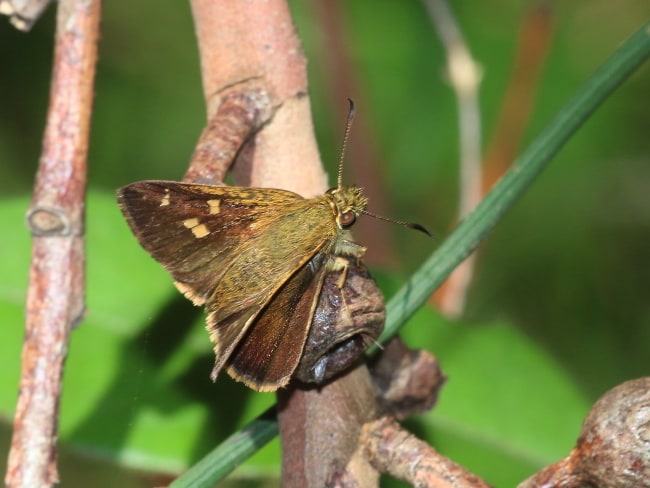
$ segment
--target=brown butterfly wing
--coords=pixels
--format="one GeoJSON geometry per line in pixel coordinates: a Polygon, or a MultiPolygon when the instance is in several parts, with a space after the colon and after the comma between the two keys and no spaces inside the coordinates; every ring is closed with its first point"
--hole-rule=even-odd
{"type": "Polygon", "coordinates": [[[259,222],[261,216],[270,226],[276,217],[280,216],[284,205],[304,201],[298,194],[282,190],[263,189],[264,195],[257,189],[188,184],[170,181],[141,181],[118,189],[118,202],[130,227],[142,246],[170,272],[180,290],[197,305],[203,305],[237,253],[241,243],[258,239],[265,229],[259,226],[251,227],[252,222],[259,222]]]}
{"type": "MultiPolygon", "coordinates": [[[[328,258],[320,252],[308,263],[301,268],[280,288],[239,341],[225,363],[229,373],[232,377],[259,391],[275,391],[288,383],[301,358],[327,268],[322,263],[328,258]]],[[[218,324],[213,324],[213,328],[219,344],[220,329],[218,324]]],[[[215,369],[214,376],[219,372],[215,369]]]]}

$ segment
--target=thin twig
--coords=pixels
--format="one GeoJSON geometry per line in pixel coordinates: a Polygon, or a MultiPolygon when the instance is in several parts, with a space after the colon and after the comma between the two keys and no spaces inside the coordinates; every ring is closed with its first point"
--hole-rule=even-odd
{"type": "MultiPolygon", "coordinates": [[[[550,19],[550,10],[546,4],[532,6],[524,19],[518,43],[519,48],[515,59],[513,71],[507,88],[495,131],[483,162],[480,196],[486,194],[507,169],[515,157],[531,112],[535,92],[551,36],[550,19]]],[[[477,254],[471,254],[438,289],[433,296],[434,301],[445,312],[451,315],[461,314],[472,277],[477,254]]]]}
{"type": "MultiPolygon", "coordinates": [[[[367,91],[359,83],[359,67],[355,62],[348,47],[351,42],[344,0],[320,0],[311,4],[314,11],[312,18],[313,22],[320,26],[323,39],[318,57],[325,80],[323,84],[330,106],[334,107],[341,106],[347,98],[352,98],[357,106],[353,134],[349,141],[347,160],[352,164],[347,164],[345,169],[348,176],[344,180],[362,185],[369,200],[372,212],[384,216],[391,216],[389,194],[382,169],[385,158],[378,144],[378,138],[371,121],[372,109],[369,105],[367,91]]],[[[353,231],[359,242],[372,242],[363,258],[366,263],[380,263],[384,266],[395,264],[398,260],[392,240],[391,227],[377,219],[359,219],[353,231]]],[[[338,123],[342,127],[341,118],[334,118],[338,123]]]]}
{"type": "Polygon", "coordinates": [[[545,2],[531,6],[522,22],[517,42],[517,49],[512,69],[492,136],[484,156],[483,192],[487,193],[496,182],[506,171],[519,152],[525,130],[528,126],[532,114],[543,69],[553,36],[552,19],[552,11],[548,3],[545,2]]]}
{"type": "Polygon", "coordinates": [[[99,27],[100,0],[62,0],[59,5],[53,73],[47,123],[32,203],[28,215],[28,224],[33,237],[32,257],[26,316],[26,334],[23,348],[20,390],[14,423],[14,429],[5,482],[11,488],[51,486],[58,481],[56,462],[56,445],[58,422],[58,411],[64,362],[71,328],[82,319],[84,308],[84,205],[86,178],[86,160],[99,27]]]}
{"type": "Polygon", "coordinates": [[[262,104],[259,100],[265,98],[254,90],[235,91],[222,98],[222,102],[202,132],[191,157],[189,167],[184,177],[185,181],[204,183],[223,183],[226,175],[235,160],[237,155],[248,139],[258,127],[258,120],[262,104]]]}
{"type": "Polygon", "coordinates": [[[327,188],[327,179],[322,167],[314,136],[307,87],[306,62],[292,22],[288,6],[285,0],[272,0],[265,2],[242,2],[234,0],[192,0],[191,3],[200,51],[203,86],[209,117],[221,105],[223,97],[236,92],[247,94],[258,93],[265,98],[266,112],[261,108],[258,123],[261,127],[254,139],[241,148],[232,172],[236,183],[241,185],[285,188],[307,197],[323,193],[327,188]]]}
{"type": "MultiPolygon", "coordinates": [[[[461,220],[479,203],[482,195],[481,147],[481,135],[480,112],[478,100],[478,91],[482,75],[481,67],[474,61],[452,13],[444,0],[425,0],[425,4],[442,42],[447,54],[447,73],[458,102],[459,122],[460,186],[458,215],[461,220]]],[[[473,274],[474,262],[474,255],[470,255],[448,278],[444,294],[439,301],[439,307],[443,313],[454,316],[459,315],[464,308],[467,291],[473,274]]]]}
{"type": "Polygon", "coordinates": [[[437,488],[486,488],[490,486],[482,479],[438,452],[426,443],[405,430],[393,419],[389,417],[383,417],[375,421],[367,423],[363,427],[361,436],[365,454],[375,468],[382,472],[387,473],[414,486],[437,488]]]}

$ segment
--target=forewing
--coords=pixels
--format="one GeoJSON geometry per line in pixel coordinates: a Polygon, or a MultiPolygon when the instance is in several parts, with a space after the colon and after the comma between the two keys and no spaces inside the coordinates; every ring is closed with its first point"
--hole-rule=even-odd
{"type": "Polygon", "coordinates": [[[120,188],[117,193],[119,204],[133,232],[142,246],[170,272],[180,290],[197,305],[202,305],[212,293],[233,259],[238,255],[243,243],[255,244],[276,219],[282,217],[285,206],[304,201],[298,194],[282,190],[189,184],[170,181],[141,181],[120,188]]]}

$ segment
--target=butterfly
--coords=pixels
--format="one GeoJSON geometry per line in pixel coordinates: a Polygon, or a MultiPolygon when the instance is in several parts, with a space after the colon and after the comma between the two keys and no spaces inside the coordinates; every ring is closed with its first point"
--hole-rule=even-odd
{"type": "MultiPolygon", "coordinates": [[[[361,214],[376,215],[366,212],[368,201],[358,186],[342,186],[340,167],[338,185],[319,197],[306,199],[295,193],[280,189],[222,186],[166,181],[141,181],[121,187],[117,193],[118,203],[131,229],[143,248],[172,275],[176,287],[197,306],[204,306],[207,314],[207,329],[214,346],[216,360],[211,376],[214,381],[223,368],[235,379],[258,391],[274,391],[288,384],[301,359],[325,277],[328,273],[340,272],[339,287],[344,287],[349,261],[358,263],[367,249],[352,241],[349,230],[361,214]]],[[[404,225],[428,232],[420,225],[397,222],[404,225]]]]}
{"type": "Polygon", "coordinates": [[[144,181],[128,185],[118,190],[118,201],[128,223],[142,246],[171,273],[178,289],[195,304],[206,307],[208,328],[217,356],[212,378],[225,366],[232,377],[259,391],[274,390],[287,384],[300,359],[325,274],[331,271],[341,270],[344,265],[339,257],[361,258],[366,249],[347,239],[347,232],[368,202],[357,187],[336,188],[317,198],[305,199],[292,192],[276,189],[201,185],[168,181],[144,181]]]}

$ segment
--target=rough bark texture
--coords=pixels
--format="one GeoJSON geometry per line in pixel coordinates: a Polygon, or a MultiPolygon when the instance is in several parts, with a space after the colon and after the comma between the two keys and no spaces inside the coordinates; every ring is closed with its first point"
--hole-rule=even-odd
{"type": "Polygon", "coordinates": [[[193,0],[191,3],[198,37],[204,93],[209,115],[221,105],[223,97],[233,92],[262,94],[268,100],[265,115],[259,119],[259,132],[240,151],[233,172],[237,184],[249,186],[285,188],[307,197],[323,193],[327,188],[327,179],[322,168],[313,131],[310,103],[307,94],[306,60],[297,37],[286,1],[280,0],[243,2],[234,0],[193,0]]]}
{"type": "Polygon", "coordinates": [[[363,487],[377,486],[379,474],[362,455],[354,455],[358,447],[358,438],[363,424],[375,418],[378,412],[374,397],[374,387],[365,365],[361,365],[322,388],[306,389],[287,389],[278,392],[278,412],[283,453],[282,478],[284,487],[356,486],[363,487]],[[347,480],[347,484],[341,484],[341,479],[347,480]]]}
{"type": "Polygon", "coordinates": [[[84,310],[84,206],[86,175],[86,160],[99,27],[100,5],[99,0],[62,0],[59,4],[54,62],[48,118],[32,204],[28,213],[28,225],[33,237],[32,258],[26,312],[26,331],[23,349],[19,397],[14,422],[14,428],[5,484],[11,487],[40,487],[52,485],[58,481],[56,462],[56,445],[62,374],[71,329],[82,317],[84,310]]]}
{"type": "Polygon", "coordinates": [[[605,486],[609,488],[650,488],[650,377],[645,377],[620,384],[603,395],[593,406],[584,423],[576,446],[566,458],[542,470],[520,484],[520,488],[544,487],[549,488],[585,488],[605,486]]]}
{"type": "Polygon", "coordinates": [[[396,421],[389,417],[384,417],[376,421],[366,424],[363,429],[361,443],[364,447],[365,454],[375,468],[381,472],[388,473],[397,478],[406,481],[413,486],[422,487],[451,488],[486,488],[490,486],[477,476],[458,464],[441,455],[430,446],[403,429],[396,421]]]}

